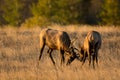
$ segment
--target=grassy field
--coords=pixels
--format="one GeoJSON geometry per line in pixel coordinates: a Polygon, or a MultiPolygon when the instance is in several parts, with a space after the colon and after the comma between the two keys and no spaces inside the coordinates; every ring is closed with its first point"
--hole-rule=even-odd
{"type": "Polygon", "coordinates": [[[66,26],[62,27],[62,26],[55,25],[53,26],[48,26],[54,29],[62,30],[63,31],[67,31],[70,36],[71,40],[75,38],[77,35],[78,39],[74,44],[78,49],[79,47],[78,46],[83,44],[84,39],[88,31],[93,30],[95,30],[101,33],[102,37],[102,45],[100,50],[99,51],[99,58],[98,56],[99,62],[99,66],[94,70],[91,65],[91,67],[88,66],[88,59],[82,68],[81,66],[81,62],[80,62],[77,60],[76,60],[69,66],[65,66],[65,65],[61,67],[60,62],[60,56],[59,51],[53,51],[53,57],[56,63],[56,67],[54,67],[46,50],[49,48],[45,47],[45,48],[41,61],[39,61],[39,65],[38,66],[39,48],[39,34],[41,29],[37,27],[32,29],[22,28],[16,29],[18,28],[9,28],[11,27],[5,28],[0,28],[0,80],[119,80],[120,78],[120,28],[116,27],[101,27],[96,26],[94,27],[88,26],[82,25],[84,26],[73,26],[75,25],[66,26]]]}

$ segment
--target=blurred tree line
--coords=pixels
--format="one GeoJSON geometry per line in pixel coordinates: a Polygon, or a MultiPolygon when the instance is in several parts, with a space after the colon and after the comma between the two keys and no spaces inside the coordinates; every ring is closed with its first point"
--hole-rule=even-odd
{"type": "Polygon", "coordinates": [[[22,25],[29,26],[34,26],[36,25],[41,26],[53,24],[55,23],[60,24],[66,25],[69,24],[82,24],[99,25],[120,25],[120,0],[0,0],[0,25],[9,25],[18,26],[22,25]]]}

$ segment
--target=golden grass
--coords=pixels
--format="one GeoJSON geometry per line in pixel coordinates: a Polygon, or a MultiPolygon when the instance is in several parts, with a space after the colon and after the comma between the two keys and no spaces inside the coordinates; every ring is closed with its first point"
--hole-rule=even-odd
{"type": "Polygon", "coordinates": [[[93,30],[99,31],[101,33],[102,37],[102,46],[99,52],[99,58],[98,56],[99,62],[99,66],[94,70],[91,65],[91,67],[88,66],[88,59],[82,68],[81,67],[81,62],[80,62],[76,60],[69,66],[65,66],[65,65],[61,67],[60,62],[60,58],[59,51],[54,51],[53,53],[53,57],[56,63],[56,67],[54,67],[50,59],[48,54],[46,53],[47,47],[45,49],[41,60],[38,66],[39,48],[39,33],[41,29],[37,27],[32,29],[22,28],[16,29],[18,28],[1,28],[0,31],[0,80],[119,80],[120,78],[120,28],[118,27],[111,27],[103,26],[105,27],[99,26],[95,26],[93,27],[85,25],[77,26],[76,25],[64,26],[55,25],[53,26],[49,26],[50,28],[67,31],[69,34],[71,39],[75,38],[77,35],[78,39],[74,45],[78,48],[79,44],[81,45],[88,31],[93,30]]]}

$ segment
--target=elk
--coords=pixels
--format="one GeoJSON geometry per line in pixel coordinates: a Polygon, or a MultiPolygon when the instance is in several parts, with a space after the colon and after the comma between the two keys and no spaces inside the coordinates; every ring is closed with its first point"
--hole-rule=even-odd
{"type": "Polygon", "coordinates": [[[54,65],[55,65],[55,60],[54,62],[51,52],[52,54],[53,50],[59,50],[61,55],[61,64],[65,63],[64,53],[66,52],[70,54],[71,55],[70,60],[69,58],[67,64],[69,64],[75,59],[76,55],[76,52],[75,54],[74,49],[71,45],[72,43],[70,39],[68,34],[66,33],[68,32],[56,30],[48,28],[44,28],[46,29],[42,29],[40,33],[40,51],[39,62],[41,59],[41,55],[42,57],[43,50],[45,46],[45,45],[49,47],[48,51],[46,52],[48,53],[51,60],[54,65]]]}
{"type": "Polygon", "coordinates": [[[89,67],[91,63],[91,56],[92,58],[93,68],[95,68],[95,64],[94,66],[95,60],[97,65],[98,65],[98,50],[100,49],[101,45],[102,42],[100,33],[96,31],[91,31],[89,32],[88,32],[87,36],[85,38],[83,46],[81,47],[80,54],[80,59],[82,62],[82,66],[85,62],[87,56],[89,61],[89,67]]]}

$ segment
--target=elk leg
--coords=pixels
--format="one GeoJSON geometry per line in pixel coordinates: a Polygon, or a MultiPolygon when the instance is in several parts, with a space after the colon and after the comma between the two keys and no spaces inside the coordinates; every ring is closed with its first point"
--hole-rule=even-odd
{"type": "Polygon", "coordinates": [[[89,67],[91,64],[91,53],[89,51],[91,50],[88,49],[87,51],[89,63],[89,67]]]}
{"type": "Polygon", "coordinates": [[[39,59],[40,61],[43,51],[43,50],[45,46],[45,43],[40,50],[40,54],[39,59]]]}
{"type": "Polygon", "coordinates": [[[86,51],[84,51],[83,58],[82,62],[83,60],[82,65],[83,66],[86,60],[86,51]]]}
{"type": "Polygon", "coordinates": [[[83,66],[86,60],[86,56],[85,58],[83,58],[82,66],[83,66]]]}
{"type": "Polygon", "coordinates": [[[98,51],[96,51],[96,55],[95,55],[97,67],[98,65],[98,51]]]}
{"type": "MultiPolygon", "coordinates": [[[[99,51],[98,47],[95,49],[95,56],[97,67],[98,65],[98,49],[99,51]]],[[[96,46],[100,45],[97,43],[94,45],[96,46]]]]}
{"type": "Polygon", "coordinates": [[[91,56],[89,54],[89,67],[91,64],[91,56]]]}
{"type": "Polygon", "coordinates": [[[92,56],[93,60],[93,67],[95,70],[95,64],[94,66],[95,60],[96,55],[95,54],[92,56]]]}
{"type": "Polygon", "coordinates": [[[50,53],[51,49],[49,48],[47,52],[48,53],[50,53]]]}
{"type": "Polygon", "coordinates": [[[88,55],[89,61],[89,67],[91,64],[91,55],[90,54],[88,55]]]}
{"type": "Polygon", "coordinates": [[[60,50],[61,56],[61,66],[64,62],[65,64],[64,52],[64,50],[60,50]]]}
{"type": "Polygon", "coordinates": [[[51,52],[52,54],[53,49],[49,49],[49,55],[51,59],[53,64],[55,65],[55,60],[54,62],[51,52]]]}

